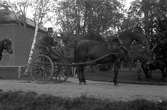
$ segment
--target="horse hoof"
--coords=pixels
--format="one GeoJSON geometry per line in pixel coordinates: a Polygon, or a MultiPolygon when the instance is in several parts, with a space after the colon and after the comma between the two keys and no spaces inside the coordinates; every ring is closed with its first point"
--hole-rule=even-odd
{"type": "Polygon", "coordinates": [[[117,86],[118,85],[118,81],[117,80],[113,80],[114,85],[117,86]]]}
{"type": "Polygon", "coordinates": [[[86,85],[86,82],[79,82],[79,85],[86,85]]]}
{"type": "Polygon", "coordinates": [[[83,82],[84,85],[86,85],[86,82],[83,82]]]}
{"type": "Polygon", "coordinates": [[[114,84],[114,86],[119,86],[119,84],[114,84]]]}
{"type": "Polygon", "coordinates": [[[118,83],[116,82],[114,82],[114,86],[118,86],[118,83]]]}

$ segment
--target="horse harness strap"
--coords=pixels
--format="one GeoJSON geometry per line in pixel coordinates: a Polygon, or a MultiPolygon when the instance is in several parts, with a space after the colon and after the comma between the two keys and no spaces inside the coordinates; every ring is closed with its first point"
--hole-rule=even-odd
{"type": "Polygon", "coordinates": [[[77,63],[68,64],[62,63],[57,63],[57,65],[58,65],[65,66],[63,65],[68,66],[75,66],[84,65],[88,65],[97,64],[95,63],[111,55],[117,55],[121,53],[117,52],[109,52],[109,53],[94,60],[90,61],[83,62],[77,63]]]}

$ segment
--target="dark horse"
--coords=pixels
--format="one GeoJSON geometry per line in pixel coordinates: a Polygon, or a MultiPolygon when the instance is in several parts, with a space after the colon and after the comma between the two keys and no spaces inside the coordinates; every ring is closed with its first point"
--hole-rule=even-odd
{"type": "MultiPolygon", "coordinates": [[[[113,81],[116,86],[117,84],[117,79],[122,60],[128,59],[128,52],[126,47],[130,47],[130,45],[135,39],[137,42],[143,42],[144,40],[142,41],[141,38],[138,33],[136,34],[132,32],[125,32],[120,34],[119,38],[112,40],[110,44],[109,44],[110,46],[105,42],[93,40],[82,40],[78,41],[77,45],[76,46],[74,54],[75,58],[75,62],[77,63],[86,62],[86,61],[98,59],[98,58],[102,57],[104,58],[100,58],[102,59],[96,61],[96,64],[104,64],[108,63],[109,64],[113,64],[114,72],[114,76],[113,81]],[[105,57],[102,56],[108,55],[105,57]],[[108,48],[111,47],[113,48],[108,48]]],[[[85,65],[78,65],[77,67],[77,71],[80,85],[81,83],[86,84],[86,81],[84,73],[84,66],[87,66],[85,65]]]]}
{"type": "Polygon", "coordinates": [[[162,76],[162,80],[164,81],[166,79],[167,75],[167,50],[166,52],[167,46],[167,40],[166,38],[162,40],[156,44],[155,45],[152,49],[154,61],[151,63],[146,65],[150,67],[148,69],[144,68],[146,72],[144,73],[148,73],[147,71],[151,70],[150,71],[154,69],[154,70],[158,69],[161,70],[162,76]]]}
{"type": "Polygon", "coordinates": [[[0,41],[0,59],[1,61],[2,57],[3,50],[5,50],[10,54],[14,53],[13,52],[12,48],[12,44],[11,40],[10,40],[6,38],[0,41]]]}
{"type": "Polygon", "coordinates": [[[143,71],[145,74],[147,79],[153,78],[152,77],[151,72],[155,70],[160,70],[162,75],[162,79],[164,82],[167,75],[166,71],[166,67],[165,62],[161,60],[156,59],[152,61],[148,61],[144,63],[142,63],[142,67],[143,71]]]}

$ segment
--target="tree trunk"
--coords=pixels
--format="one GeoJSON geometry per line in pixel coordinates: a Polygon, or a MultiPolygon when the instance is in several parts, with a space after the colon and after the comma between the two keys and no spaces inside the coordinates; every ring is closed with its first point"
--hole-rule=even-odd
{"type": "Polygon", "coordinates": [[[37,40],[37,36],[39,27],[40,19],[41,11],[39,7],[41,2],[43,1],[39,0],[38,1],[38,5],[37,3],[38,6],[36,12],[37,14],[35,24],[35,29],[34,36],[31,48],[29,56],[28,62],[26,66],[26,68],[24,74],[24,75],[28,75],[30,71],[30,66],[32,62],[32,58],[34,53],[36,41],[37,40]]]}
{"type": "Polygon", "coordinates": [[[25,75],[29,75],[28,74],[30,71],[29,72],[30,68],[30,67],[32,60],[33,55],[35,48],[36,41],[38,33],[39,26],[39,22],[37,22],[35,28],[34,36],[31,49],[30,52],[27,66],[25,71],[25,75]]]}

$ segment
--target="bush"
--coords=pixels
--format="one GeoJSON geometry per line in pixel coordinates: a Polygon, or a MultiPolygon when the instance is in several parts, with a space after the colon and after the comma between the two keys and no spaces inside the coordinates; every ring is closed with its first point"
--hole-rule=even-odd
{"type": "Polygon", "coordinates": [[[14,92],[8,91],[10,92],[5,92],[1,91],[0,94],[0,110],[167,110],[167,101],[158,102],[154,102],[145,100],[137,100],[126,102],[119,101],[117,102],[112,102],[108,100],[102,100],[94,98],[90,98],[83,96],[77,98],[71,99],[73,98],[64,98],[47,95],[39,95],[33,92],[25,92],[17,91],[19,92],[14,92]]]}

